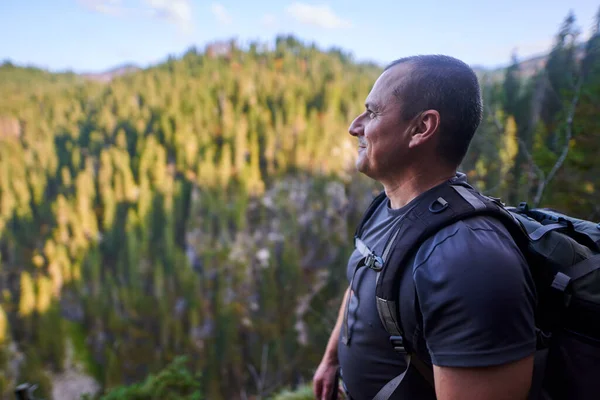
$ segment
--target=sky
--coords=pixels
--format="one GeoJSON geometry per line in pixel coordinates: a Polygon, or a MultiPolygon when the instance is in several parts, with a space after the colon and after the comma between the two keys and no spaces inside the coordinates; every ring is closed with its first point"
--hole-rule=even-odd
{"type": "Polygon", "coordinates": [[[192,46],[202,50],[207,43],[235,38],[242,46],[252,39],[272,44],[278,34],[292,34],[305,43],[314,42],[321,48],[339,47],[349,52],[359,61],[372,61],[382,64],[407,55],[438,53],[451,55],[473,65],[493,68],[507,64],[514,49],[521,58],[546,52],[551,48],[554,38],[567,14],[572,10],[584,38],[588,36],[600,4],[597,0],[503,0],[485,1],[463,0],[382,0],[376,1],[354,0],[251,0],[220,0],[216,1],[192,0],[0,0],[0,61],[7,60],[19,65],[32,65],[54,71],[100,72],[126,63],[144,67],[161,62],[170,55],[179,56],[192,46]]]}

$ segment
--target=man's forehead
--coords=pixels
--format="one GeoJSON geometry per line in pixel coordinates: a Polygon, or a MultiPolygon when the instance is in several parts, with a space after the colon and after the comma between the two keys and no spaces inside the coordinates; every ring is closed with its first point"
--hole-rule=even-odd
{"type": "Polygon", "coordinates": [[[376,81],[372,89],[367,98],[366,103],[377,102],[382,102],[388,100],[393,94],[394,89],[398,86],[407,75],[409,71],[409,66],[406,64],[399,64],[388,69],[383,72],[376,81]]]}

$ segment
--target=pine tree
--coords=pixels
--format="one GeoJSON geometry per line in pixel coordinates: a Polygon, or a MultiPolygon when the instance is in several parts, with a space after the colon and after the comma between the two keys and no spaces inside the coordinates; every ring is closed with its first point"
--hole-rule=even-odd
{"type": "Polygon", "coordinates": [[[556,37],[554,46],[549,55],[545,68],[545,75],[546,83],[541,116],[548,130],[552,132],[549,138],[548,146],[552,151],[557,151],[558,147],[559,135],[554,132],[558,130],[557,120],[560,121],[564,116],[565,103],[569,100],[576,85],[578,70],[576,60],[576,42],[579,32],[575,25],[576,20],[573,12],[570,12],[565,19],[556,37]]]}
{"type": "MultiPolygon", "coordinates": [[[[7,316],[1,304],[0,305],[0,348],[5,348],[6,344],[10,338],[9,335],[9,329],[7,316]]],[[[1,363],[0,365],[0,369],[4,368],[3,367],[1,363]]]]}
{"type": "Polygon", "coordinates": [[[21,272],[20,290],[19,311],[19,315],[23,317],[27,317],[31,315],[35,309],[36,297],[34,283],[31,276],[28,272],[21,272]]]}

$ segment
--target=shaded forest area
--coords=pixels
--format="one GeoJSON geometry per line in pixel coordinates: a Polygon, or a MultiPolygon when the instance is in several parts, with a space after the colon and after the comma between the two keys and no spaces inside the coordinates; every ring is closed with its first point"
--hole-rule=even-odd
{"type": "MultiPolygon", "coordinates": [[[[180,57],[100,83],[72,74],[58,74],[3,63],[0,75],[0,394],[9,399],[16,383],[27,381],[41,385],[36,393],[50,400],[60,381],[78,374],[94,378],[98,394],[140,382],[185,354],[187,368],[198,376],[195,398],[226,399],[259,399],[309,381],[334,323],[345,281],[344,271],[355,223],[379,186],[354,172],[355,140],[346,133],[350,121],[363,110],[363,101],[382,68],[353,61],[352,56],[338,49],[324,51],[288,36],[277,38],[272,49],[256,42],[243,50],[233,42],[210,45],[203,51],[193,48],[180,57]]],[[[600,163],[600,48],[600,11],[589,39],[583,42],[573,14],[564,19],[544,66],[525,78],[516,59],[503,73],[479,71],[485,103],[485,117],[461,170],[483,191],[513,205],[521,201],[556,208],[581,218],[600,220],[600,163]]]]}

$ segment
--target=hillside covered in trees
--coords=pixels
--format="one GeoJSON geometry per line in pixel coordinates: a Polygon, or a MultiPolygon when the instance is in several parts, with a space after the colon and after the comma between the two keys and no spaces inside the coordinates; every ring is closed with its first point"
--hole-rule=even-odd
{"type": "MultiPolygon", "coordinates": [[[[55,74],[5,63],[0,68],[0,394],[9,399],[16,383],[28,381],[40,385],[37,393],[49,400],[60,382],[77,372],[93,378],[98,394],[143,381],[184,355],[198,396],[213,399],[260,399],[310,380],[334,323],[345,281],[345,267],[355,223],[379,186],[354,172],[355,141],[346,131],[351,120],[362,111],[364,99],[381,70],[379,66],[354,62],[350,55],[336,49],[325,51],[290,37],[278,37],[272,50],[257,42],[242,50],[234,41],[211,45],[202,51],[193,48],[158,65],[104,81],[89,80],[74,74],[55,74]]],[[[582,218],[600,220],[599,154],[600,144],[600,33],[597,25],[588,41],[581,43],[573,14],[562,23],[546,63],[532,76],[522,77],[516,59],[499,80],[480,72],[486,115],[461,170],[483,191],[513,204],[523,201],[556,208],[582,218]]]]}

